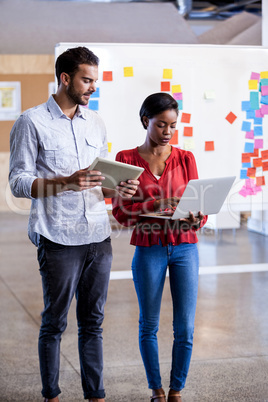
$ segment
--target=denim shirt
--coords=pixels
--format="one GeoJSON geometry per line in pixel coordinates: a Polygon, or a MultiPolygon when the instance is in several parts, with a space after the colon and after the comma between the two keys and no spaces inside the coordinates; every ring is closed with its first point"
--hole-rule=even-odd
{"type": "Polygon", "coordinates": [[[79,245],[102,241],[110,235],[110,224],[101,187],[97,186],[89,190],[77,191],[67,191],[43,198],[33,199],[31,195],[32,184],[36,178],[53,178],[57,176],[69,176],[78,170],[88,167],[97,156],[107,157],[108,152],[105,125],[98,114],[80,105],[73,119],[67,118],[51,95],[48,102],[28,110],[21,115],[15,123],[10,134],[10,168],[9,181],[12,193],[17,197],[24,197],[32,199],[28,230],[29,237],[36,246],[39,242],[39,234],[54,242],[65,245],[79,245]]]}

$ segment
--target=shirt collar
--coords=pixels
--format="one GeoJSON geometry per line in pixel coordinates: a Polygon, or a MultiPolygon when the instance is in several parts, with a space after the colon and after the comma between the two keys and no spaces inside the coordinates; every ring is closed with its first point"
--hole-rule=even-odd
{"type": "MultiPolygon", "coordinates": [[[[53,119],[56,119],[61,117],[63,116],[67,117],[66,116],[61,109],[55,100],[53,96],[52,94],[47,101],[47,106],[50,113],[53,119]]],[[[77,117],[81,117],[86,120],[87,117],[86,112],[86,108],[80,105],[78,105],[78,108],[76,114],[77,117]]]]}

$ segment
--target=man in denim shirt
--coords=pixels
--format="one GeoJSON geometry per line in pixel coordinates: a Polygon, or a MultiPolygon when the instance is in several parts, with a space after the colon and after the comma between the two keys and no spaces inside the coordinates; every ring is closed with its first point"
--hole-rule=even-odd
{"type": "Polygon", "coordinates": [[[108,151],[105,127],[99,115],[85,107],[88,103],[91,94],[96,91],[96,82],[98,78],[98,57],[84,47],[69,49],[58,57],[56,64],[56,74],[58,81],[58,92],[49,98],[48,102],[26,111],[18,118],[12,129],[10,139],[11,152],[10,157],[10,186],[14,196],[32,199],[28,230],[30,239],[38,248],[38,258],[43,287],[44,307],[39,337],[39,352],[40,368],[43,388],[42,394],[46,401],[57,402],[60,391],[59,384],[60,344],[61,336],[67,325],[67,315],[74,294],[77,300],[77,316],[81,373],[84,398],[92,402],[103,402],[105,395],[103,383],[102,325],[110,272],[112,256],[110,237],[110,226],[104,198],[117,196],[132,197],[135,193],[139,182],[134,180],[120,183],[116,190],[109,190],[101,187],[103,177],[100,172],[87,170],[90,165],[97,156],[107,157],[108,151]]]}

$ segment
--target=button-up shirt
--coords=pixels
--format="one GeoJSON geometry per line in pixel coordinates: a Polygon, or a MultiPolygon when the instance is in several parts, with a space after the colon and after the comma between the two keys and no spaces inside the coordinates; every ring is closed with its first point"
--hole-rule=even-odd
{"type": "Polygon", "coordinates": [[[55,196],[33,199],[31,195],[32,184],[36,178],[54,178],[59,176],[64,177],[69,176],[78,170],[88,167],[97,156],[107,157],[108,152],[105,125],[97,113],[79,105],[75,115],[72,120],[64,114],[51,95],[48,102],[28,110],[21,115],[13,126],[10,137],[10,169],[9,180],[12,193],[17,197],[24,197],[32,199],[28,230],[29,237],[35,245],[38,245],[40,234],[54,242],[65,245],[79,245],[102,241],[110,235],[110,224],[101,187],[97,186],[92,189],[74,192],[70,190],[59,193],[55,196]]]}

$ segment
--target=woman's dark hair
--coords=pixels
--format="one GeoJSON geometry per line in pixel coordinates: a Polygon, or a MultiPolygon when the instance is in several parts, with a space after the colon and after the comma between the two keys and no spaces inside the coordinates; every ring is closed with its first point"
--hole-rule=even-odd
{"type": "Polygon", "coordinates": [[[58,57],[56,61],[55,68],[58,85],[60,85],[60,76],[63,71],[72,77],[79,69],[79,65],[84,64],[92,65],[97,67],[99,63],[99,58],[91,51],[85,47],[77,47],[75,48],[71,48],[67,50],[60,55],[58,57]]]}
{"type": "Polygon", "coordinates": [[[139,113],[142,124],[145,129],[147,128],[144,123],[143,121],[143,117],[145,116],[149,119],[153,118],[154,116],[159,114],[167,110],[175,110],[178,115],[179,110],[178,109],[178,104],[176,100],[170,95],[169,94],[164,92],[159,92],[161,93],[155,93],[148,96],[144,101],[142,105],[139,113]]]}

